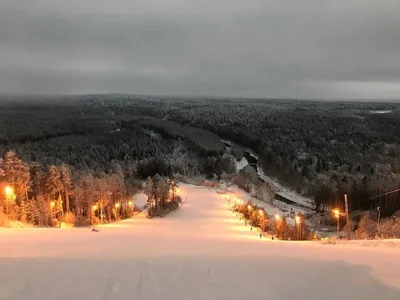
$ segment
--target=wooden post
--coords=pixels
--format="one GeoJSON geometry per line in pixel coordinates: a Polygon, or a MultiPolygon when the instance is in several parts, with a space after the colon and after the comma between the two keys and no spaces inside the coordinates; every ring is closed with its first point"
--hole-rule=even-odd
{"type": "Polygon", "coordinates": [[[345,208],[346,217],[347,233],[348,240],[350,240],[351,236],[349,224],[350,219],[349,215],[349,211],[348,204],[347,194],[344,194],[345,208]]]}

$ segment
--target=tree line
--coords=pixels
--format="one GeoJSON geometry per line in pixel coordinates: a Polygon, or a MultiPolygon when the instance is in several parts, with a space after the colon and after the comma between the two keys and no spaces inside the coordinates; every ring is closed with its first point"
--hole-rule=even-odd
{"type": "Polygon", "coordinates": [[[285,217],[278,215],[271,217],[264,208],[253,204],[251,201],[245,202],[241,201],[240,203],[235,203],[231,206],[231,210],[245,220],[245,225],[260,229],[260,239],[267,233],[273,235],[277,238],[283,240],[312,240],[317,237],[308,229],[303,215],[299,214],[295,217],[296,223],[294,226],[289,225],[286,220],[285,217]]]}
{"type": "Polygon", "coordinates": [[[176,179],[172,177],[168,179],[164,178],[157,174],[152,177],[148,177],[144,185],[144,192],[148,197],[148,208],[147,212],[149,218],[158,217],[162,217],[164,216],[173,210],[177,209],[182,201],[181,196],[177,193],[178,185],[176,179]]]}
{"type": "Polygon", "coordinates": [[[84,226],[101,222],[111,222],[123,218],[130,217],[134,210],[132,196],[137,190],[130,176],[130,170],[124,169],[119,163],[114,163],[112,168],[106,173],[85,172],[80,170],[72,170],[68,164],[52,165],[47,168],[35,162],[28,163],[19,158],[14,151],[8,151],[3,158],[0,158],[0,205],[1,211],[0,226],[5,226],[17,223],[28,223],[38,226],[56,226],[64,222],[71,225],[84,226]]]}

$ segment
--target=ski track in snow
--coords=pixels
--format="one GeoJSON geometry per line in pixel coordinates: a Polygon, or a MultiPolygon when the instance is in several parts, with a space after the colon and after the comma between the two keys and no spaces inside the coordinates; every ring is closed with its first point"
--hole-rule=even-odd
{"type": "Polygon", "coordinates": [[[142,214],[131,219],[99,227],[99,232],[94,233],[88,228],[56,229],[0,229],[0,300],[59,300],[82,299],[110,300],[129,299],[143,300],[251,299],[286,300],[299,299],[317,300],[326,299],[371,299],[400,300],[400,265],[398,248],[382,247],[363,247],[357,244],[337,245],[326,245],[316,242],[288,242],[260,239],[257,230],[251,231],[229,211],[227,200],[212,189],[181,185],[189,196],[185,205],[165,218],[149,220],[142,214]]]}

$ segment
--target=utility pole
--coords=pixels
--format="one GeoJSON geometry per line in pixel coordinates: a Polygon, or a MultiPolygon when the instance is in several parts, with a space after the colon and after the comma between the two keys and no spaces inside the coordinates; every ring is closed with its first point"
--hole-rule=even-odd
{"type": "Polygon", "coordinates": [[[379,205],[377,208],[378,213],[378,217],[377,230],[379,234],[380,228],[380,215],[381,213],[379,205]]]}
{"type": "Polygon", "coordinates": [[[350,219],[349,214],[348,201],[347,194],[344,194],[345,208],[346,219],[347,231],[348,240],[350,240],[350,225],[349,227],[350,219]]]}

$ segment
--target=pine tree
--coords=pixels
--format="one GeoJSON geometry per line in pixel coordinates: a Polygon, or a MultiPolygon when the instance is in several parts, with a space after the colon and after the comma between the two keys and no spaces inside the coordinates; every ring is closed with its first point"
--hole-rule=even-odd
{"type": "Polygon", "coordinates": [[[158,207],[159,205],[160,195],[159,191],[161,191],[158,189],[158,185],[160,181],[161,180],[162,180],[161,176],[157,174],[155,174],[152,179],[153,185],[153,192],[155,204],[155,207],[158,207]]]}
{"type": "Polygon", "coordinates": [[[19,215],[18,220],[22,222],[23,223],[27,223],[27,219],[26,204],[26,200],[24,201],[22,201],[20,205],[19,215]]]}
{"type": "Polygon", "coordinates": [[[43,184],[45,181],[44,179],[45,175],[44,171],[42,169],[41,165],[37,163],[31,163],[30,166],[31,186],[31,191],[33,195],[33,198],[36,199],[39,195],[44,193],[45,189],[43,184]]]}
{"type": "Polygon", "coordinates": [[[3,164],[3,160],[0,156],[0,178],[5,176],[5,173],[3,164]]]}
{"type": "Polygon", "coordinates": [[[70,170],[68,165],[64,164],[63,163],[59,169],[59,172],[60,180],[62,187],[63,192],[65,199],[65,204],[66,212],[70,212],[70,200],[71,180],[71,175],[70,170]]]}
{"type": "Polygon", "coordinates": [[[57,199],[59,194],[62,190],[63,187],[60,178],[60,173],[58,167],[52,165],[49,169],[45,178],[45,187],[50,201],[54,201],[54,199],[57,199]]]}
{"type": "Polygon", "coordinates": [[[359,239],[369,239],[375,237],[375,235],[377,231],[377,222],[373,221],[369,212],[366,212],[361,218],[356,231],[356,237],[359,239]]]}
{"type": "Polygon", "coordinates": [[[322,165],[320,160],[318,160],[316,166],[316,171],[317,173],[321,173],[322,169],[322,165]]]}
{"type": "Polygon", "coordinates": [[[33,214],[33,223],[34,225],[39,226],[43,225],[41,221],[42,220],[39,208],[38,207],[37,203],[33,202],[35,201],[30,201],[32,202],[33,214]]]}
{"type": "Polygon", "coordinates": [[[26,214],[26,219],[28,223],[33,224],[34,224],[35,210],[34,205],[34,201],[29,201],[25,204],[26,214]]]}
{"type": "Polygon", "coordinates": [[[62,194],[58,194],[58,197],[56,202],[55,203],[55,212],[58,213],[60,212],[63,213],[63,201],[61,195],[62,194]]]}
{"type": "Polygon", "coordinates": [[[144,193],[148,196],[148,203],[152,203],[150,202],[153,201],[154,197],[153,182],[153,181],[151,177],[148,177],[145,183],[144,189],[144,193]]]}
{"type": "Polygon", "coordinates": [[[2,173],[4,173],[4,177],[5,182],[13,188],[16,195],[17,203],[23,199],[27,199],[27,195],[30,184],[30,179],[29,166],[20,159],[17,156],[15,152],[11,150],[7,152],[4,159],[2,163],[2,173]]]}
{"type": "Polygon", "coordinates": [[[279,220],[276,227],[276,234],[277,238],[285,240],[289,238],[290,236],[290,229],[285,218],[283,218],[279,220]]]}
{"type": "Polygon", "coordinates": [[[6,179],[5,179],[7,183],[15,189],[15,185],[17,176],[17,166],[20,162],[14,151],[11,150],[7,152],[3,161],[3,166],[6,179]]]}
{"type": "Polygon", "coordinates": [[[160,208],[166,207],[165,206],[165,204],[167,200],[169,192],[169,187],[165,179],[160,179],[157,184],[157,194],[159,198],[159,204],[160,208]]]}

